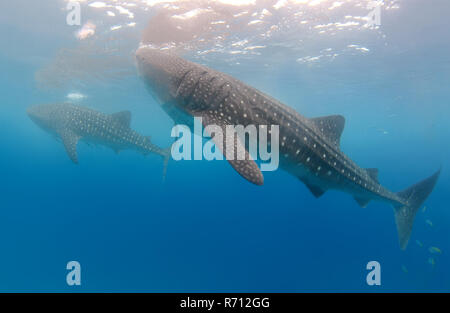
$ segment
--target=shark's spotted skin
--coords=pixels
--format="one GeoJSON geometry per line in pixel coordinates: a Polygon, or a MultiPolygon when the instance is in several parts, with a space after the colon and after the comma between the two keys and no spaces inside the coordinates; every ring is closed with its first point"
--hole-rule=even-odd
{"type": "MultiPolygon", "coordinates": [[[[280,142],[281,167],[302,181],[317,198],[322,195],[329,189],[337,189],[350,193],[363,208],[372,200],[380,200],[394,205],[401,248],[406,247],[412,227],[415,212],[432,190],[440,172],[400,193],[391,192],[379,184],[377,169],[362,169],[340,151],[340,139],[345,123],[344,117],[337,115],[308,119],[285,105],[256,89],[247,85],[228,75],[170,54],[142,46],[137,52],[136,56],[140,73],[150,90],[160,101],[165,111],[178,123],[189,123],[189,116],[202,116],[204,125],[216,124],[223,128],[227,125],[279,125],[280,142]]],[[[233,168],[249,181],[259,185],[263,184],[263,176],[253,160],[249,159],[240,162],[230,161],[233,168]]]]}
{"type": "Polygon", "coordinates": [[[169,156],[169,151],[161,148],[151,143],[149,137],[142,136],[130,128],[131,114],[129,111],[125,111],[109,115],[84,107],[67,103],[61,104],[49,104],[32,107],[27,110],[29,117],[37,124],[44,129],[60,137],[70,158],[74,163],[78,163],[78,159],[76,147],[79,140],[103,145],[111,148],[117,153],[122,150],[129,149],[136,150],[143,154],[155,153],[164,157],[167,163],[169,156]]]}

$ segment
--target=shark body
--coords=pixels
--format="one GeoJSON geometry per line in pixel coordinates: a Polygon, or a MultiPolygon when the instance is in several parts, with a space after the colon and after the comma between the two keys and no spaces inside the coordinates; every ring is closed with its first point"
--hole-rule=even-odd
{"type": "MultiPolygon", "coordinates": [[[[386,202],[393,205],[401,248],[405,249],[410,236],[415,215],[418,209],[432,191],[438,178],[440,171],[419,183],[403,191],[395,193],[385,188],[377,181],[378,169],[363,169],[345,155],[340,148],[340,139],[345,123],[344,117],[336,115],[314,118],[306,118],[287,106],[258,90],[228,75],[170,54],[146,47],[142,47],[135,53],[140,74],[148,86],[151,92],[161,103],[163,108],[175,122],[189,124],[188,118],[194,116],[202,117],[204,126],[214,124],[224,128],[228,125],[279,125],[280,167],[302,181],[316,197],[321,197],[328,189],[337,189],[351,194],[363,208],[373,199],[386,202]]],[[[255,162],[250,157],[245,160],[228,160],[233,168],[249,181],[261,186],[264,181],[262,173],[255,162]]],[[[242,144],[236,139],[235,146],[242,144]]]]}
{"type": "Polygon", "coordinates": [[[48,132],[61,138],[70,159],[78,165],[77,144],[80,140],[109,147],[118,153],[122,150],[129,149],[137,151],[145,155],[152,153],[158,154],[165,159],[165,169],[171,153],[166,149],[162,149],[151,143],[150,138],[141,135],[130,128],[131,118],[131,114],[128,110],[109,115],[84,107],[67,103],[61,104],[48,104],[31,107],[27,109],[27,114],[35,123],[48,132]]]}

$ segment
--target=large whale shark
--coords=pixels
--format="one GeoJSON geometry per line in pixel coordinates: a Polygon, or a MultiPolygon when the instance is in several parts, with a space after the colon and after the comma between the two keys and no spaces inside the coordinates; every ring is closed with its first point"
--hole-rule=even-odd
{"type": "Polygon", "coordinates": [[[34,106],[27,109],[27,114],[38,126],[60,138],[64,144],[67,154],[74,163],[78,164],[78,159],[76,146],[79,140],[87,142],[106,146],[118,153],[122,150],[128,149],[135,150],[145,155],[152,153],[158,154],[164,158],[164,177],[165,175],[168,161],[170,157],[170,149],[162,149],[151,143],[150,137],[143,136],[130,128],[131,118],[131,112],[124,111],[113,114],[105,114],[86,107],[75,105],[68,103],[63,103],[59,104],[47,104],[34,106]]]}
{"type": "MultiPolygon", "coordinates": [[[[315,118],[306,118],[287,106],[258,90],[226,74],[192,62],[166,52],[143,46],[137,50],[136,57],[139,73],[152,93],[160,102],[164,110],[178,123],[186,123],[188,116],[202,117],[203,126],[217,125],[223,128],[230,124],[239,125],[279,125],[280,163],[281,168],[298,178],[306,185],[315,197],[321,197],[327,190],[335,189],[350,193],[363,208],[372,200],[385,201],[393,206],[399,238],[400,248],[405,249],[409,240],[416,212],[432,191],[440,174],[440,170],[428,178],[402,191],[394,193],[383,187],[378,181],[378,169],[362,169],[340,150],[340,138],[344,128],[345,118],[339,115],[335,115],[315,118]]],[[[258,185],[263,185],[263,175],[253,159],[247,158],[243,160],[229,160],[234,169],[248,180],[258,185]]],[[[235,146],[245,144],[236,139],[235,146]]]]}

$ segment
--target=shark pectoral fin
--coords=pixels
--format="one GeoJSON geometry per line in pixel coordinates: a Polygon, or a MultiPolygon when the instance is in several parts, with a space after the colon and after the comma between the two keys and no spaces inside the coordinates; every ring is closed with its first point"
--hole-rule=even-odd
{"type": "Polygon", "coordinates": [[[76,164],[78,164],[77,149],[77,144],[80,138],[77,134],[70,130],[62,130],[58,132],[62,140],[65,147],[67,153],[71,160],[76,164]]]}
{"type": "Polygon", "coordinates": [[[360,206],[360,207],[364,208],[367,207],[368,203],[372,200],[364,198],[354,197],[354,198],[360,206]]]}
{"type": "MultiPolygon", "coordinates": [[[[249,158],[250,156],[247,150],[245,150],[245,160],[228,160],[232,167],[243,177],[249,181],[257,185],[264,185],[264,179],[263,175],[255,161],[249,158]]],[[[245,147],[239,148],[239,145],[242,146],[241,142],[237,139],[235,139],[234,149],[245,149],[245,147]]],[[[226,152],[223,153],[226,155],[226,152]]]]}
{"type": "Polygon", "coordinates": [[[264,185],[264,178],[262,173],[255,161],[252,158],[248,151],[239,139],[237,135],[234,135],[234,141],[231,142],[227,142],[226,137],[226,126],[223,122],[208,116],[202,116],[202,123],[205,128],[210,125],[218,125],[222,130],[222,136],[217,136],[215,133],[212,139],[216,145],[222,152],[232,167],[243,177],[247,180],[257,185],[264,185]]]}
{"type": "Polygon", "coordinates": [[[318,198],[322,196],[326,191],[319,187],[305,183],[305,184],[307,187],[316,198],[318,198]]]}
{"type": "Polygon", "coordinates": [[[310,119],[322,133],[326,137],[333,143],[338,147],[340,146],[340,140],[345,124],[345,118],[340,115],[330,115],[332,116],[327,116],[315,118],[310,119]]]}
{"type": "Polygon", "coordinates": [[[129,111],[123,111],[117,113],[111,114],[112,117],[121,124],[126,127],[129,128],[131,124],[131,112],[129,111]]]}

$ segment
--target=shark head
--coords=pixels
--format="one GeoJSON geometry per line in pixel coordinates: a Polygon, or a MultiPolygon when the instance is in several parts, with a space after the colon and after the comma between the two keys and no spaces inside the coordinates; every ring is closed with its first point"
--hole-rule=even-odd
{"type": "Polygon", "coordinates": [[[59,109],[59,105],[55,104],[43,104],[45,105],[40,105],[29,107],[27,110],[27,114],[32,121],[42,128],[46,130],[50,130],[54,128],[57,115],[59,109]]]}
{"type": "Polygon", "coordinates": [[[152,95],[157,99],[163,103],[173,100],[176,96],[178,88],[184,76],[188,70],[188,63],[184,60],[176,56],[166,53],[164,53],[156,49],[145,47],[140,47],[136,53],[136,60],[140,76],[143,78],[152,95]]]}

